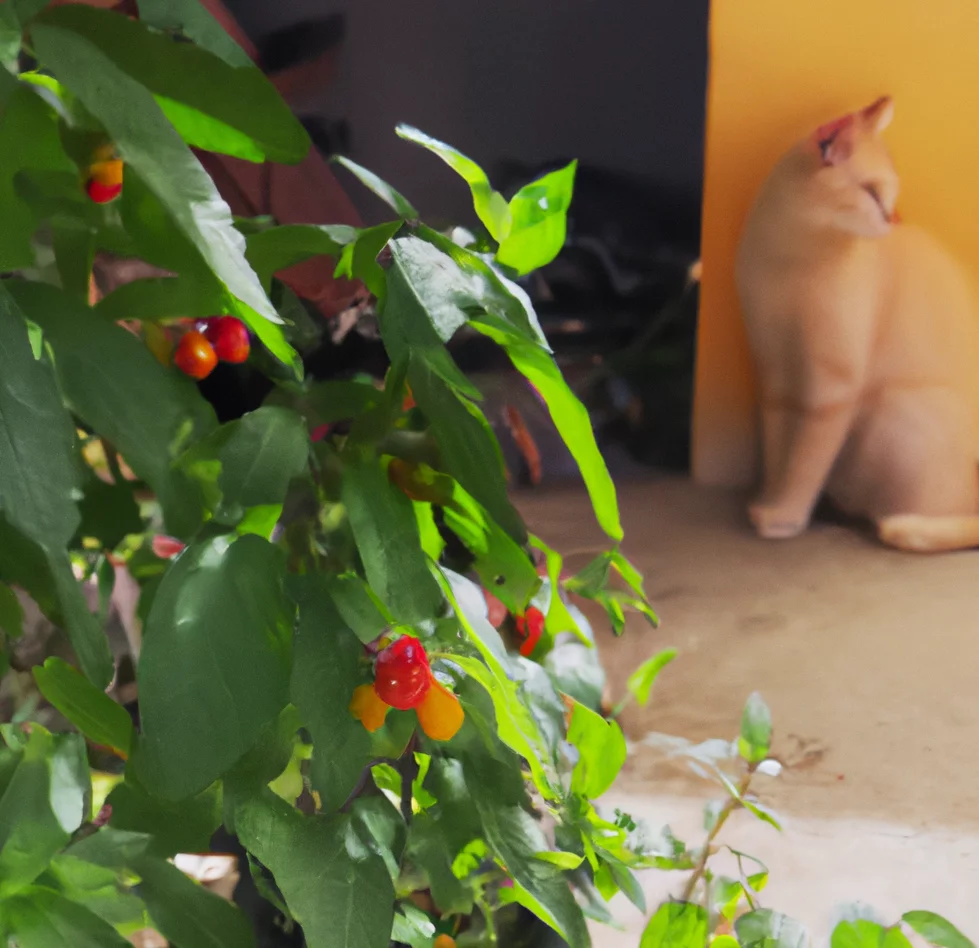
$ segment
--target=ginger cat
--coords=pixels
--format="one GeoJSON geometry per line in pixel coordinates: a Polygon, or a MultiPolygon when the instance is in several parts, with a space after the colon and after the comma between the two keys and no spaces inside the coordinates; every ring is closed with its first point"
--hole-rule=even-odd
{"type": "Polygon", "coordinates": [[[806,529],[816,500],[823,492],[847,513],[873,520],[884,543],[907,550],[936,551],[979,547],[979,321],[966,275],[941,246],[923,230],[898,222],[895,211],[899,180],[881,135],[893,116],[893,101],[888,97],[820,128],[785,154],[767,179],[745,224],[736,267],[738,289],[759,382],[764,476],[762,495],[748,510],[758,534],[773,538],[793,537],[806,529]]]}

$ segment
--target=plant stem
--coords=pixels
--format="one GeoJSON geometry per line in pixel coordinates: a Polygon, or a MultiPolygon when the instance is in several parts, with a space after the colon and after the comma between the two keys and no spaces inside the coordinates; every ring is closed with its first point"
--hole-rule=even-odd
{"type": "Polygon", "coordinates": [[[718,814],[717,818],[705,841],[697,863],[691,874],[683,891],[680,901],[689,903],[697,884],[703,876],[711,850],[711,845],[725,824],[730,815],[741,805],[740,801],[749,788],[754,772],[755,766],[749,764],[749,768],[737,787],[738,798],[730,796],[718,814]]]}

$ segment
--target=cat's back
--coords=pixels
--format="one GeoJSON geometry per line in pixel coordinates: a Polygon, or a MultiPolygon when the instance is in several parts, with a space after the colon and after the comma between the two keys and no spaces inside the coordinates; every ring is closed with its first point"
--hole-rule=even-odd
{"type": "Polygon", "coordinates": [[[903,224],[896,227],[881,241],[882,299],[877,371],[884,376],[912,379],[933,377],[946,379],[979,391],[979,322],[973,278],[947,248],[928,232],[916,226],[903,224]]]}

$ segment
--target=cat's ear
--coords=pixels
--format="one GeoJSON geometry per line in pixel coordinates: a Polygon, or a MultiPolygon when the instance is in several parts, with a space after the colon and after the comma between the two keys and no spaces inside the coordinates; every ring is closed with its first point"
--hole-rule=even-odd
{"type": "Polygon", "coordinates": [[[849,114],[843,117],[819,127],[815,132],[812,139],[825,165],[838,165],[848,160],[853,152],[856,122],[854,114],[849,114]]]}
{"type": "Polygon", "coordinates": [[[861,113],[861,118],[866,128],[874,135],[879,135],[890,125],[894,114],[894,102],[890,96],[882,96],[869,106],[863,109],[861,113]]]}

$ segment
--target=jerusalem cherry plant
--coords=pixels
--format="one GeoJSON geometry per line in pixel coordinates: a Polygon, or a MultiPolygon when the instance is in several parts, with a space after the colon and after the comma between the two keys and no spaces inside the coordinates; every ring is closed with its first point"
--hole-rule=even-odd
{"type": "Polygon", "coordinates": [[[7,0],[0,8],[5,69],[0,69],[0,620],[10,691],[0,759],[0,931],[20,947],[123,945],[135,931],[152,927],[177,948],[246,948],[256,942],[246,916],[178,871],[171,856],[206,851],[220,826],[241,841],[257,888],[313,948],[511,943],[504,930],[520,912],[577,948],[588,943],[585,915],[608,919],[604,902],[620,889],[637,899],[633,870],[669,857],[645,852],[626,822],[605,820],[591,802],[610,786],[626,757],[623,733],[599,710],[604,680],[591,629],[568,592],[599,602],[619,633],[629,608],[655,622],[638,574],[620,552],[621,528],[615,493],[583,407],[562,379],[519,278],[552,259],[563,245],[575,166],[549,174],[504,200],[475,162],[406,126],[397,133],[441,157],[468,182],[487,240],[466,247],[421,223],[409,200],[351,161],[344,165],[391,206],[391,220],[368,228],[234,219],[194,152],[209,151],[250,162],[299,162],[311,147],[305,131],[243,52],[193,0],[139,0],[139,17],[90,7],[7,0]],[[457,366],[447,345],[457,333],[480,333],[504,349],[517,374],[536,389],[580,469],[608,547],[578,576],[566,577],[560,555],[530,533],[509,499],[501,453],[477,389],[457,366]],[[316,326],[278,273],[313,257],[331,258],[338,275],[360,280],[369,292],[390,364],[383,379],[304,379],[302,353],[315,343],[316,326]],[[196,381],[231,374],[269,394],[261,406],[221,425],[196,381]],[[24,604],[65,632],[40,658],[27,659],[24,604]]]}

